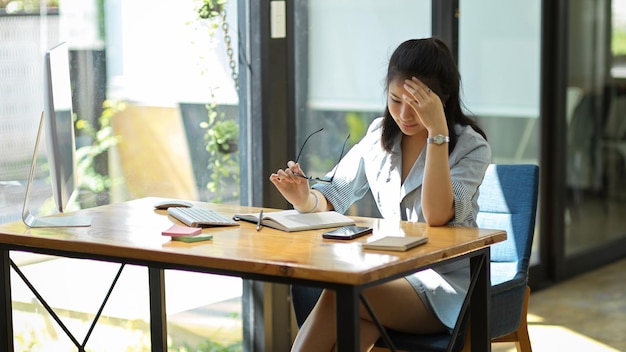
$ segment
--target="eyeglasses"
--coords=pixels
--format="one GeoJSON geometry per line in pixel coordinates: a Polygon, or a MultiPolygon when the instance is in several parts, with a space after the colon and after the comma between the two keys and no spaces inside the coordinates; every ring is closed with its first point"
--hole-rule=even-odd
{"type": "MultiPolygon", "coordinates": [[[[330,184],[333,180],[336,173],[338,167],[335,167],[335,170],[333,174],[329,179],[309,176],[305,176],[298,173],[294,173],[295,176],[303,178],[311,181],[330,184]]],[[[324,129],[322,128],[313,132],[307,137],[302,145],[295,161],[297,164],[304,148],[309,139],[315,134],[322,131],[324,129]]],[[[350,136],[349,133],[343,143],[343,144],[340,156],[339,155],[338,164],[343,156],[346,144],[350,136]]]]}

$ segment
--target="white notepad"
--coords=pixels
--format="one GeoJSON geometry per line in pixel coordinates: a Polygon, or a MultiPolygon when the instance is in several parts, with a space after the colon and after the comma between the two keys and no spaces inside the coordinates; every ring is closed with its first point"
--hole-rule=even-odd
{"type": "Polygon", "coordinates": [[[429,237],[421,236],[409,236],[403,237],[391,236],[387,236],[371,242],[363,243],[362,247],[365,249],[381,250],[392,251],[405,251],[420,245],[427,243],[429,237]]]}

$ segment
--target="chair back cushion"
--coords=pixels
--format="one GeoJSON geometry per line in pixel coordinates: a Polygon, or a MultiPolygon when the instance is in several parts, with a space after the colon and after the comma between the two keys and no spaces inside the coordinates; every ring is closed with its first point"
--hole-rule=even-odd
{"type": "Polygon", "coordinates": [[[507,231],[507,240],[491,246],[492,276],[492,286],[510,280],[520,273],[526,279],[528,269],[535,226],[535,220],[537,208],[539,169],[537,165],[523,164],[490,164],[487,170],[482,184],[479,189],[478,203],[480,208],[477,218],[477,223],[480,228],[501,229],[507,231]]]}

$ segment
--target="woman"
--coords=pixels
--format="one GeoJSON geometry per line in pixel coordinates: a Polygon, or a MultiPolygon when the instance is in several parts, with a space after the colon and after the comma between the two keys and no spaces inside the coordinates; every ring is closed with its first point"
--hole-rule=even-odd
{"type": "MultiPolygon", "coordinates": [[[[371,189],[380,212],[384,218],[428,223],[430,226],[451,225],[476,226],[478,189],[491,158],[491,151],[483,131],[461,109],[459,72],[450,51],[442,41],[432,38],[407,41],[399,45],[390,58],[386,79],[387,103],[384,116],[372,122],[365,137],[347,153],[335,168],[337,171],[331,184],[315,184],[311,190],[300,166],[289,160],[287,169],[279,170],[270,176],[271,181],[286,199],[301,213],[334,210],[342,213],[371,189]]],[[[469,284],[469,261],[462,261],[435,269],[430,269],[365,290],[364,294],[385,327],[414,334],[429,334],[453,329],[469,284]]],[[[293,345],[293,351],[334,351],[336,338],[334,291],[324,290],[318,302],[300,330],[293,345]]],[[[370,316],[362,306],[361,311],[360,340],[362,351],[369,351],[380,335],[370,316]]]]}

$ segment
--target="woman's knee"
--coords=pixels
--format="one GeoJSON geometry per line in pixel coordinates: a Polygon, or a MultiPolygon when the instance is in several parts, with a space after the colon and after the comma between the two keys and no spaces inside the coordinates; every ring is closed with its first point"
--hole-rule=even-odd
{"type": "Polygon", "coordinates": [[[324,310],[326,315],[330,313],[334,312],[336,299],[335,291],[326,289],[322,291],[322,292],[316,304],[314,309],[319,311],[320,310],[324,310]]]}

